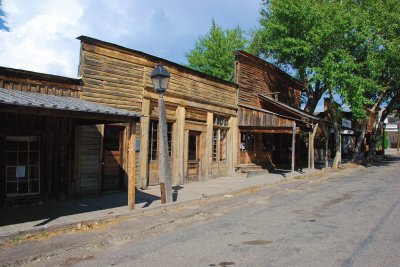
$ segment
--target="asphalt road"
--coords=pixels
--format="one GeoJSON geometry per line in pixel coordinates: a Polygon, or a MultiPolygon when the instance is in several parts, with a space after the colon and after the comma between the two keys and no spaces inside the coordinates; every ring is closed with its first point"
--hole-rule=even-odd
{"type": "Polygon", "coordinates": [[[377,166],[353,169],[347,175],[342,172],[329,177],[313,177],[279,184],[259,190],[253,189],[230,198],[219,197],[207,199],[181,207],[96,225],[90,225],[74,231],[59,232],[21,242],[17,240],[13,243],[0,246],[0,265],[7,266],[23,265],[28,266],[211,266],[400,266],[400,157],[399,155],[377,166]]]}

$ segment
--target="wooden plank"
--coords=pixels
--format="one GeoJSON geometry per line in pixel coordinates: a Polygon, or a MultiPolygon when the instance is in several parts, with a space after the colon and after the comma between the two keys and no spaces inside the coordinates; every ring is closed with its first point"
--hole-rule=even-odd
{"type": "Polygon", "coordinates": [[[148,172],[148,148],[149,140],[150,110],[150,100],[146,99],[143,99],[142,106],[141,128],[140,149],[140,173],[141,187],[143,188],[147,188],[148,184],[149,175],[148,172]]]}
{"type": "Polygon", "coordinates": [[[293,122],[292,139],[292,149],[291,153],[292,151],[291,166],[291,171],[294,172],[295,168],[295,152],[296,148],[295,150],[296,145],[295,147],[296,133],[296,122],[293,122]]]}
{"type": "Polygon", "coordinates": [[[178,106],[176,112],[176,133],[173,135],[177,137],[176,140],[178,141],[175,143],[175,147],[177,147],[177,153],[175,158],[176,164],[176,171],[177,175],[176,184],[180,185],[184,183],[184,179],[185,175],[184,176],[185,165],[184,161],[185,155],[185,117],[186,117],[185,113],[186,111],[184,107],[180,106],[178,106]]]}
{"type": "Polygon", "coordinates": [[[135,188],[136,182],[135,180],[136,176],[135,164],[136,154],[135,144],[136,138],[135,127],[135,123],[131,123],[130,122],[129,127],[128,154],[128,205],[128,209],[134,209],[135,203],[135,192],[136,186],[135,188]]]}

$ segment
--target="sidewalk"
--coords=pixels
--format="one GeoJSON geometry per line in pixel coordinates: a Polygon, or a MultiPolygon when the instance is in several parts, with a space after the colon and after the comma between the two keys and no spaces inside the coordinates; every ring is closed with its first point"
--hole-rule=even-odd
{"type": "MultiPolygon", "coordinates": [[[[27,232],[44,229],[66,226],[83,222],[104,219],[122,215],[138,214],[144,210],[155,208],[161,205],[159,186],[153,186],[145,190],[136,192],[136,204],[134,210],[127,210],[127,194],[123,192],[119,192],[107,193],[97,197],[86,198],[76,201],[53,203],[37,206],[24,207],[4,209],[0,209],[0,239],[23,232],[27,232]]],[[[302,172],[296,172],[292,173],[283,171],[279,173],[270,173],[246,178],[238,176],[229,176],[212,179],[202,182],[194,182],[179,186],[173,188],[173,197],[175,203],[183,202],[222,194],[230,194],[251,187],[272,184],[284,179],[316,171],[304,169],[302,172]]]]}

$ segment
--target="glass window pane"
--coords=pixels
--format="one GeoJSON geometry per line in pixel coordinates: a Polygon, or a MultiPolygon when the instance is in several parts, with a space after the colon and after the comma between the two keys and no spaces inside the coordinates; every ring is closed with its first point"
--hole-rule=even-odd
{"type": "Polygon", "coordinates": [[[40,192],[39,187],[39,180],[33,180],[35,181],[30,181],[30,193],[38,193],[40,192]]]}
{"type": "Polygon", "coordinates": [[[17,141],[7,141],[6,148],[7,151],[16,151],[17,149],[17,141]]]}
{"type": "Polygon", "coordinates": [[[37,141],[31,141],[29,144],[29,150],[33,151],[32,150],[38,151],[39,149],[39,142],[37,141]]]}
{"type": "Polygon", "coordinates": [[[40,163],[39,152],[30,152],[29,165],[39,165],[40,163]]]}
{"type": "Polygon", "coordinates": [[[22,181],[24,182],[19,182],[18,185],[18,193],[21,194],[25,194],[29,192],[28,183],[28,181],[22,181]]]}
{"type": "Polygon", "coordinates": [[[7,157],[6,161],[6,165],[9,166],[16,166],[17,164],[17,152],[7,152],[6,159],[7,157]]]}
{"type": "Polygon", "coordinates": [[[213,141],[212,147],[213,145],[212,152],[212,156],[214,161],[218,160],[217,159],[217,137],[218,131],[217,129],[213,129],[213,136],[212,143],[213,141]]]}
{"type": "Polygon", "coordinates": [[[16,181],[16,167],[7,167],[7,181],[16,181]]]}
{"type": "Polygon", "coordinates": [[[19,141],[18,144],[18,150],[21,151],[27,151],[28,149],[28,142],[23,141],[19,141]]]}
{"type": "Polygon", "coordinates": [[[28,153],[26,152],[20,152],[18,156],[18,165],[28,165],[28,153]]]}
{"type": "Polygon", "coordinates": [[[29,179],[33,180],[34,179],[38,179],[40,178],[39,173],[39,166],[31,166],[30,168],[29,179]]]}
{"type": "Polygon", "coordinates": [[[17,182],[9,182],[11,183],[7,183],[7,194],[16,194],[18,193],[17,186],[17,182]]]}

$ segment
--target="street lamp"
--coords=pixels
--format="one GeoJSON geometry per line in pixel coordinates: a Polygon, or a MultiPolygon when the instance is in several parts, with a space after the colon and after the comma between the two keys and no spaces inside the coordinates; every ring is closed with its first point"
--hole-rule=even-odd
{"type": "Polygon", "coordinates": [[[160,180],[161,200],[162,204],[172,202],[172,194],[170,178],[170,169],[168,147],[167,128],[166,117],[165,102],[163,96],[167,89],[170,76],[170,73],[164,68],[162,64],[158,64],[155,68],[151,73],[150,77],[152,81],[155,92],[159,94],[158,104],[159,106],[159,131],[160,135],[159,156],[159,174],[160,180]]]}

